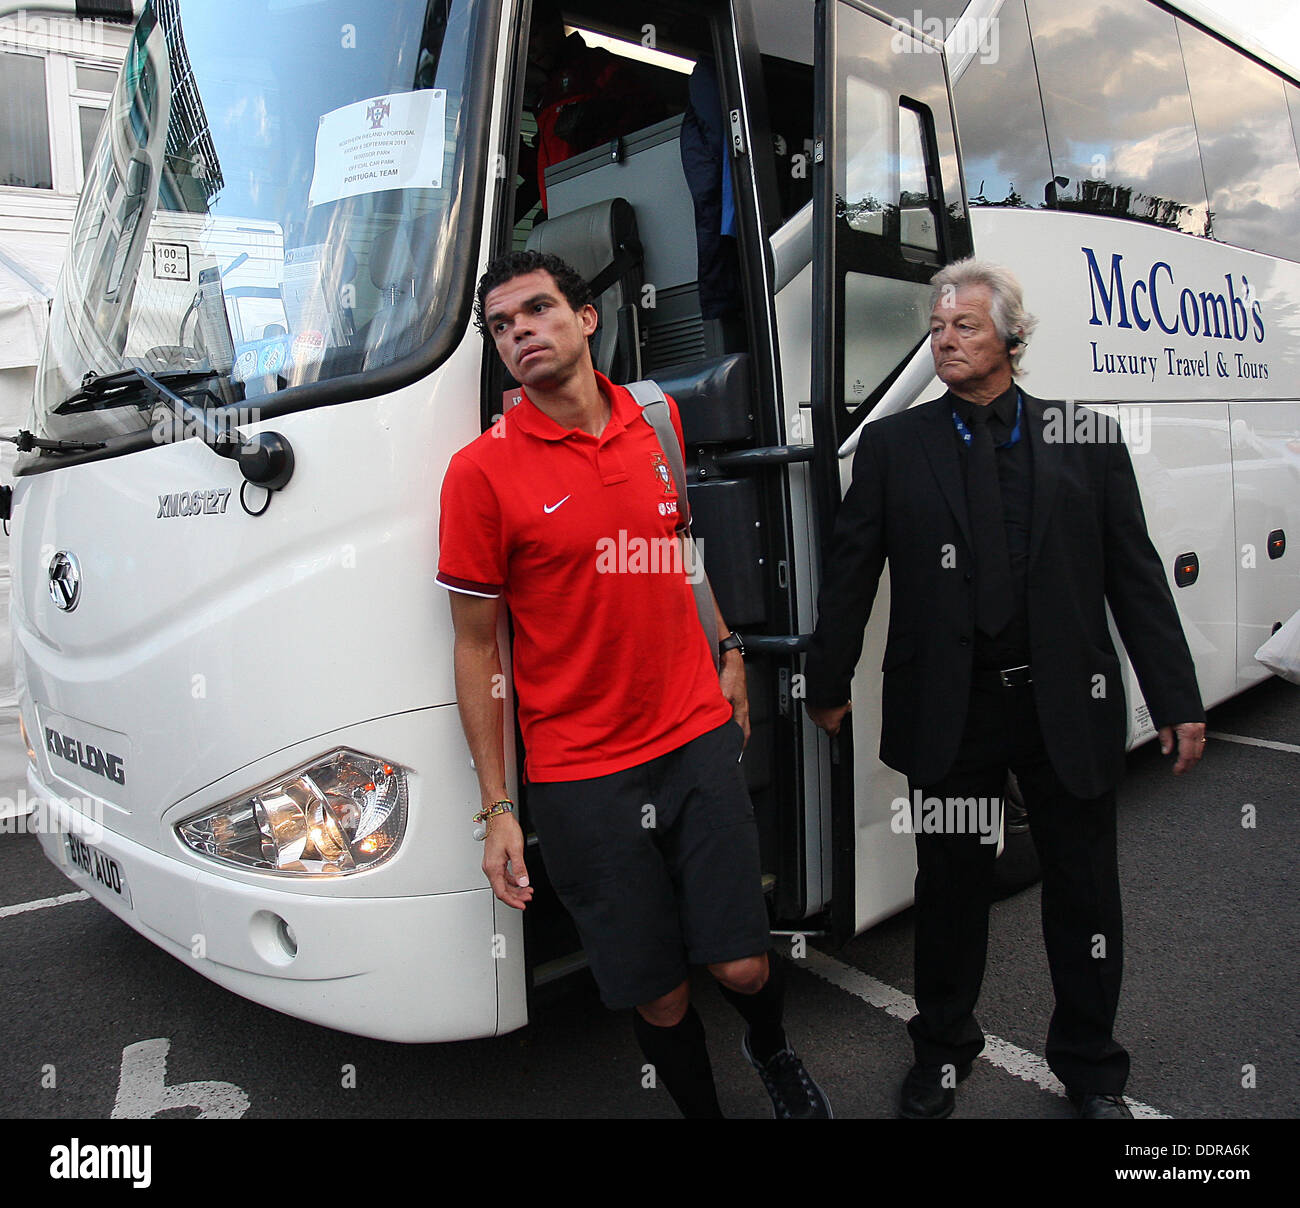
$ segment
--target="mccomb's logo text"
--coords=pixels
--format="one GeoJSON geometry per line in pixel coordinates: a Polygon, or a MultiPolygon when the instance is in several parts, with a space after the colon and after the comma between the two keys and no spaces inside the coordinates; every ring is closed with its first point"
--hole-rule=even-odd
{"type": "Polygon", "coordinates": [[[1246,274],[1223,273],[1221,288],[1196,288],[1207,281],[1184,285],[1176,277],[1173,265],[1162,260],[1126,266],[1122,253],[1111,253],[1109,264],[1090,247],[1081,245],[1087,275],[1091,313],[1087,326],[1100,329],[1097,340],[1089,340],[1089,372],[1100,375],[1104,380],[1142,378],[1154,384],[1159,378],[1220,380],[1230,378],[1266,381],[1270,376],[1269,360],[1252,358],[1267,352],[1265,310],[1246,274]],[[1102,341],[1111,332],[1128,334],[1122,343],[1112,346],[1102,341]],[[1132,337],[1147,337],[1136,346],[1132,337]]]}
{"type": "Polygon", "coordinates": [[[1224,274],[1225,288],[1196,290],[1190,287],[1178,287],[1172,266],[1166,261],[1153,262],[1148,271],[1131,272],[1126,281],[1122,253],[1112,253],[1108,271],[1103,273],[1093,248],[1081,247],[1085,257],[1092,309],[1089,325],[1148,331],[1154,323],[1163,334],[1262,343],[1266,334],[1263,310],[1248,279],[1242,275],[1238,286],[1231,273],[1224,274]]]}
{"type": "Polygon", "coordinates": [[[151,1184],[151,1146],[147,1144],[83,1144],[74,1136],[68,1144],[55,1145],[51,1150],[50,1178],[55,1179],[107,1179],[130,1180],[134,1188],[148,1188],[151,1184]]]}

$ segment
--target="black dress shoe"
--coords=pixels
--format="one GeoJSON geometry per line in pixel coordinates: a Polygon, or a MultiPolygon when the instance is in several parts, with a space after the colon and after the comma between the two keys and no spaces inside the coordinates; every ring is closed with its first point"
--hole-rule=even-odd
{"type": "MultiPolygon", "coordinates": [[[[955,1104],[955,1092],[953,1086],[944,1086],[944,1074],[953,1067],[934,1064],[917,1063],[911,1069],[905,1079],[900,1092],[899,1117],[906,1119],[942,1119],[951,1115],[955,1104]]],[[[971,1063],[966,1063],[955,1070],[957,1083],[963,1081],[971,1072],[971,1063]]]]}
{"type": "Polygon", "coordinates": [[[1069,1098],[1081,1119],[1132,1119],[1133,1115],[1121,1095],[1078,1094],[1071,1092],[1069,1098]]]}

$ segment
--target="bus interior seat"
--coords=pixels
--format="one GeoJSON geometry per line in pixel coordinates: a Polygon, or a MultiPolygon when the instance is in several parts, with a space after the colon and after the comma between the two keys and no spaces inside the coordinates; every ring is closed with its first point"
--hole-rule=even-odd
{"type": "Polygon", "coordinates": [[[371,369],[398,359],[409,350],[414,341],[412,327],[419,320],[414,293],[414,263],[406,224],[401,223],[377,235],[371,244],[369,264],[370,279],[380,296],[379,308],[360,334],[365,352],[364,369],[371,369]]]}
{"type": "MultiPolygon", "coordinates": [[[[766,620],[761,531],[758,525],[761,510],[756,481],[750,476],[733,477],[696,476],[688,485],[692,515],[692,530],[705,553],[705,565],[724,615],[733,627],[760,624],[766,620]]],[[[754,439],[751,364],[748,353],[733,353],[660,372],[654,378],[678,406],[688,455],[698,457],[702,446],[745,444],[754,439]]]]}
{"type": "Polygon", "coordinates": [[[644,248],[645,280],[654,286],[653,297],[641,313],[643,370],[655,374],[661,369],[746,348],[744,316],[705,320],[701,309],[695,200],[688,183],[681,155],[682,115],[647,126],[618,140],[617,156],[605,146],[554,164],[545,172],[551,207],[551,220],[610,196],[624,198],[634,207],[644,248]]]}
{"type": "Polygon", "coordinates": [[[413,351],[424,337],[424,319],[428,312],[428,299],[419,298],[416,265],[429,265],[428,245],[436,236],[441,217],[438,212],[400,221],[376,235],[370,246],[369,279],[379,295],[378,310],[357,334],[358,341],[365,350],[363,368],[371,369],[397,360],[413,351]]]}
{"type": "MultiPolygon", "coordinates": [[[[764,574],[767,551],[762,524],[763,510],[758,480],[751,474],[692,475],[688,469],[692,529],[715,597],[728,625],[740,631],[761,631],[769,622],[764,574]]],[[[678,405],[689,464],[707,458],[709,447],[751,444],[755,438],[752,369],[749,353],[737,352],[667,368],[652,375],[678,405]]],[[[742,769],[751,795],[767,791],[774,783],[775,735],[772,703],[775,698],[774,670],[766,660],[751,660],[748,667],[751,734],[742,769]]]]}
{"type": "Polygon", "coordinates": [[[643,260],[635,210],[625,198],[609,198],[551,218],[533,228],[526,243],[527,250],[553,254],[563,259],[592,284],[600,324],[593,340],[593,362],[599,371],[615,382],[637,381],[641,375],[640,297],[643,284],[643,260]]]}
{"type": "Polygon", "coordinates": [[[688,445],[745,443],[753,439],[752,392],[750,360],[748,353],[739,352],[666,368],[655,375],[655,379],[678,405],[685,439],[688,445]]]}

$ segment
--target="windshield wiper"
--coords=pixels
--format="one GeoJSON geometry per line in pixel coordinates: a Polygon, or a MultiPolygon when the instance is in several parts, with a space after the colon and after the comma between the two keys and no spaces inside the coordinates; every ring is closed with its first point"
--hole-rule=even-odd
{"type": "Polygon", "coordinates": [[[30,431],[21,430],[14,435],[0,435],[0,441],[16,444],[18,452],[29,452],[35,449],[52,452],[75,452],[90,451],[106,447],[104,442],[82,442],[66,440],[49,440],[35,437],[30,431]]]}
{"type": "MultiPolygon", "coordinates": [[[[82,382],[82,389],[53,409],[52,414],[67,415],[127,406],[141,406],[140,386],[145,386],[149,407],[153,406],[154,394],[148,383],[149,375],[132,369],[102,374],[87,373],[82,382]]],[[[14,435],[0,436],[0,441],[13,443],[21,454],[37,450],[45,452],[85,452],[107,448],[106,442],[40,438],[28,430],[20,430],[14,435]]],[[[166,380],[184,389],[190,386],[211,381],[218,374],[208,371],[173,371],[165,375],[166,380]]],[[[207,395],[219,404],[223,401],[208,390],[207,395]]],[[[154,379],[156,385],[162,390],[161,382],[154,379]]]]}
{"type": "MultiPolygon", "coordinates": [[[[199,436],[217,455],[236,461],[246,481],[271,491],[283,488],[293,475],[294,457],[290,443],[278,433],[262,432],[247,440],[226,414],[213,414],[171,388],[172,383],[181,388],[206,383],[224,376],[217,371],[175,371],[157,376],[137,367],[102,375],[86,374],[80,390],[55,409],[54,414],[67,414],[129,405],[140,406],[143,401],[139,393],[142,387],[151,404],[161,402],[174,414],[176,429],[199,436]]],[[[57,451],[87,450],[105,447],[104,443],[40,440],[24,430],[14,440],[22,452],[35,448],[57,451]]],[[[202,392],[221,406],[224,401],[209,389],[202,392]]]]}
{"type": "MultiPolygon", "coordinates": [[[[214,370],[182,370],[151,375],[137,368],[127,369],[101,374],[87,373],[82,381],[82,388],[54,409],[51,414],[64,415],[129,406],[140,406],[146,399],[150,408],[161,390],[173,385],[182,390],[211,381],[220,375],[214,370]]],[[[220,405],[223,401],[209,390],[207,395],[220,405]]]]}

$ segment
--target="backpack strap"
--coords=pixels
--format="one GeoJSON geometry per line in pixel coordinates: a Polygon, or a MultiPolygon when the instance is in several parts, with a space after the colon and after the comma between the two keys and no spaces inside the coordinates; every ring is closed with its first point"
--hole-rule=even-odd
{"type": "Polygon", "coordinates": [[[666,397],[655,381],[646,380],[630,383],[625,387],[642,408],[642,415],[655,432],[669,465],[679,499],[679,530],[690,530],[690,512],[682,451],[672,424],[666,397]]]}
{"type": "Polygon", "coordinates": [[[690,534],[690,512],[683,454],[671,421],[671,416],[665,395],[657,383],[647,380],[628,384],[626,388],[642,409],[642,415],[655,432],[672,474],[679,501],[679,517],[677,530],[688,545],[696,575],[689,576],[702,628],[706,637],[715,669],[720,667],[715,606],[712,593],[703,566],[700,553],[690,534]]]}

